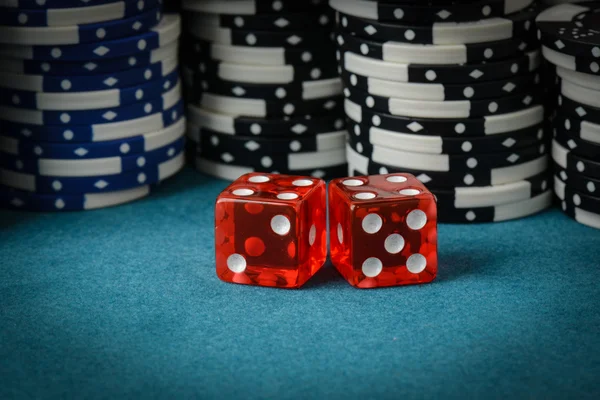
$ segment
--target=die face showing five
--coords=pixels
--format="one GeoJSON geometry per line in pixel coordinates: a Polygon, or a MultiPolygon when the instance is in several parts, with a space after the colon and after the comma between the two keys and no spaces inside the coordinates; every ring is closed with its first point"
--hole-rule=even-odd
{"type": "Polygon", "coordinates": [[[271,174],[250,173],[241,177],[224,190],[217,199],[215,207],[215,242],[217,275],[224,281],[236,283],[287,288],[296,288],[301,286],[322,267],[325,261],[327,253],[326,212],[326,193],[325,182],[315,178],[300,177],[271,174]]]}
{"type": "Polygon", "coordinates": [[[391,174],[383,175],[337,179],[331,182],[329,187],[330,231],[330,247],[332,263],[351,285],[361,288],[392,286],[432,282],[437,273],[437,210],[435,198],[420,181],[410,174],[391,174]]]}

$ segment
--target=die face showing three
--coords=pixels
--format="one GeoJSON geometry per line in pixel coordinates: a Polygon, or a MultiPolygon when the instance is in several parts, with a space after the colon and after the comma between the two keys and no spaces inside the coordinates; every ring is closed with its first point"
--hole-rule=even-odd
{"type": "Polygon", "coordinates": [[[437,274],[437,210],[435,198],[420,181],[410,174],[392,174],[373,176],[336,179],[329,184],[330,253],[333,264],[347,281],[355,287],[366,288],[415,284],[431,282],[437,274]]]}
{"type": "Polygon", "coordinates": [[[217,276],[226,282],[287,288],[296,288],[301,286],[321,268],[327,255],[326,208],[326,187],[324,181],[314,178],[288,176],[284,175],[251,173],[241,177],[224,190],[217,199],[215,207],[215,239],[217,276]]]}

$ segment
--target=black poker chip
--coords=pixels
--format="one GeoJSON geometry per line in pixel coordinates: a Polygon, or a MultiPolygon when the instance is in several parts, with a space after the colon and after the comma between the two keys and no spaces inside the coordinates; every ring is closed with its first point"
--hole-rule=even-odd
{"type": "Polygon", "coordinates": [[[411,83],[390,81],[377,78],[371,78],[343,71],[342,78],[345,85],[351,88],[355,87],[362,91],[373,95],[404,98],[417,100],[448,101],[492,99],[533,91],[539,91],[538,83],[540,79],[538,74],[521,75],[508,79],[493,81],[477,82],[469,84],[411,83]]]}
{"type": "Polygon", "coordinates": [[[258,49],[245,46],[232,46],[213,43],[203,40],[194,38],[189,35],[186,35],[182,38],[181,47],[187,50],[180,55],[186,64],[197,64],[201,61],[206,59],[211,60],[238,63],[244,63],[260,65],[301,65],[316,66],[323,65],[328,63],[335,64],[335,52],[333,44],[322,43],[322,44],[313,48],[288,48],[278,47],[266,49],[258,49]]]}
{"type": "Polygon", "coordinates": [[[250,15],[273,14],[279,14],[301,12],[308,12],[322,9],[327,4],[327,0],[312,0],[308,1],[304,0],[300,1],[296,0],[239,0],[234,2],[218,0],[182,0],[182,9],[184,10],[205,13],[209,13],[235,15],[250,15]]]}
{"type": "Polygon", "coordinates": [[[498,80],[511,78],[520,75],[529,74],[539,68],[541,59],[539,51],[530,52],[518,57],[478,64],[471,64],[459,65],[453,64],[439,65],[404,64],[392,63],[373,59],[351,52],[346,51],[341,54],[341,65],[343,70],[369,77],[379,78],[393,81],[422,83],[465,84],[477,82],[498,80]]]}
{"type": "Polygon", "coordinates": [[[531,5],[534,0],[478,0],[467,2],[447,2],[443,5],[432,2],[398,2],[386,0],[372,0],[367,2],[359,0],[331,0],[330,5],[336,10],[359,17],[396,23],[419,24],[429,24],[439,22],[467,22],[490,18],[499,17],[519,11],[531,5]]]}
{"type": "Polygon", "coordinates": [[[210,79],[201,80],[197,89],[199,92],[203,91],[223,95],[242,98],[258,98],[270,101],[303,100],[315,99],[339,95],[342,90],[342,84],[340,78],[332,78],[324,80],[311,81],[277,85],[275,84],[259,84],[243,83],[224,81],[214,77],[210,79]]]}
{"type": "Polygon", "coordinates": [[[205,15],[206,21],[213,26],[236,29],[245,29],[261,31],[296,31],[303,30],[308,26],[312,27],[327,28],[331,27],[335,19],[334,14],[331,9],[325,7],[317,12],[305,12],[278,14],[234,15],[232,14],[209,14],[205,15]]]}
{"type": "Polygon", "coordinates": [[[600,179],[596,178],[588,177],[579,173],[566,170],[554,162],[554,173],[555,177],[575,190],[591,196],[600,197],[600,179]]]}
{"type": "Polygon", "coordinates": [[[576,190],[568,184],[560,183],[557,178],[555,181],[555,192],[559,198],[569,204],[584,210],[596,213],[600,213],[600,197],[592,196],[576,190]]]}
{"type": "Polygon", "coordinates": [[[583,157],[573,153],[566,147],[554,140],[552,144],[552,155],[554,162],[567,171],[567,172],[576,173],[592,178],[596,178],[600,179],[600,161],[583,157]]]}
{"type": "Polygon", "coordinates": [[[512,113],[479,118],[445,119],[415,118],[392,115],[374,111],[358,105],[347,98],[344,103],[344,108],[347,116],[355,122],[364,123],[384,129],[407,133],[416,133],[424,135],[445,136],[461,136],[472,137],[494,135],[523,129],[538,125],[544,121],[544,111],[542,106],[534,106],[516,113],[512,113]]]}
{"type": "Polygon", "coordinates": [[[449,119],[454,118],[474,118],[516,112],[541,103],[543,96],[537,91],[492,99],[450,101],[421,101],[409,99],[393,98],[373,95],[355,88],[345,87],[344,92],[345,96],[353,102],[362,106],[392,115],[434,119],[439,118],[449,119]]]}
{"type": "Polygon", "coordinates": [[[259,99],[241,98],[219,95],[207,92],[202,93],[198,104],[205,109],[224,114],[239,116],[263,118],[280,118],[307,115],[311,115],[316,116],[331,113],[337,114],[342,112],[343,101],[341,96],[335,96],[306,100],[297,100],[271,101],[259,99]]]}
{"type": "Polygon", "coordinates": [[[324,151],[342,148],[345,146],[345,131],[340,131],[317,134],[312,136],[292,137],[253,137],[237,136],[221,133],[198,127],[192,127],[193,132],[188,131],[188,138],[198,143],[201,148],[207,151],[218,152],[229,152],[235,155],[242,155],[245,153],[253,154],[260,151],[261,154],[266,155],[273,153],[300,153],[324,151]]]}
{"type": "Polygon", "coordinates": [[[272,119],[237,117],[225,114],[221,114],[202,109],[193,105],[188,105],[188,119],[191,124],[200,126],[207,129],[226,134],[256,137],[268,136],[301,137],[342,130],[345,126],[345,121],[341,114],[331,114],[324,116],[306,116],[290,118],[278,118],[272,119]]]}
{"type": "Polygon", "coordinates": [[[460,208],[454,207],[450,202],[438,202],[438,221],[442,223],[479,223],[498,222],[511,220],[528,217],[544,211],[552,205],[552,191],[548,190],[531,198],[512,203],[495,206],[483,207],[460,208]]]}
{"type": "Polygon", "coordinates": [[[580,103],[569,98],[565,96],[559,95],[557,100],[558,104],[558,112],[568,116],[578,118],[596,124],[600,124],[600,108],[590,106],[580,103]]]}
{"type": "Polygon", "coordinates": [[[546,145],[542,143],[525,148],[502,152],[478,154],[458,154],[454,155],[444,154],[433,154],[419,153],[394,149],[369,143],[354,135],[349,135],[349,145],[358,153],[376,162],[384,165],[393,166],[400,169],[404,168],[422,171],[441,172],[450,172],[463,176],[473,171],[480,170],[490,170],[508,167],[536,160],[546,155],[548,150],[546,145]]]}
{"type": "Polygon", "coordinates": [[[332,40],[332,34],[330,30],[321,29],[317,28],[309,30],[295,31],[285,31],[277,32],[257,30],[221,28],[207,25],[202,21],[193,21],[193,27],[188,28],[188,33],[196,38],[211,42],[235,46],[268,47],[299,48],[308,48],[321,45],[323,43],[332,40]]]}
{"type": "Polygon", "coordinates": [[[436,23],[428,25],[410,25],[398,23],[385,23],[338,13],[337,22],[338,29],[360,37],[378,41],[396,41],[410,43],[445,45],[489,42],[526,36],[535,32],[534,21],[539,11],[535,6],[531,8],[502,18],[495,18],[485,19],[475,22],[458,24],[436,23]]]}
{"type": "Polygon", "coordinates": [[[336,36],[336,41],[342,49],[383,61],[402,63],[431,64],[456,64],[479,63],[516,57],[526,52],[538,49],[539,43],[536,37],[521,37],[491,42],[463,44],[463,45],[436,46],[390,41],[379,42],[351,35],[340,31],[336,36]]]}
{"type": "Polygon", "coordinates": [[[595,144],[600,144],[600,125],[592,123],[583,119],[566,115],[559,112],[553,116],[553,123],[555,127],[567,133],[571,136],[594,141],[595,144]]]}
{"type": "Polygon", "coordinates": [[[593,59],[600,60],[600,35],[599,31],[600,23],[600,2],[589,2],[591,3],[571,4],[560,4],[545,10],[539,14],[536,20],[536,24],[543,42],[548,47],[561,53],[593,59]]]}
{"type": "Polygon", "coordinates": [[[564,147],[569,149],[574,154],[592,160],[596,160],[600,161],[600,143],[595,143],[570,134],[560,127],[556,127],[554,133],[554,139],[564,147]]]}
{"type": "Polygon", "coordinates": [[[517,131],[502,134],[480,137],[453,137],[431,136],[390,131],[368,125],[355,123],[350,120],[347,124],[349,135],[356,136],[356,140],[365,143],[374,144],[400,150],[411,151],[433,154],[479,154],[503,152],[514,149],[519,149],[541,144],[544,139],[544,129],[542,124],[517,131]]]}

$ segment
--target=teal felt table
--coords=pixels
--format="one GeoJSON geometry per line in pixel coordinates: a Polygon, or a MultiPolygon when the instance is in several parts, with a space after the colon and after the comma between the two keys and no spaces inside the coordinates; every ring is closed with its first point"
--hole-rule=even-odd
{"type": "Polygon", "coordinates": [[[430,285],[359,291],[348,285],[331,266],[326,266],[301,291],[231,285],[221,282],[214,273],[212,202],[227,183],[186,170],[145,200],[115,208],[80,213],[44,214],[1,211],[0,216],[0,399],[54,398],[99,399],[133,398],[260,399],[478,398],[493,399],[600,398],[600,231],[579,225],[556,210],[518,221],[483,225],[441,225],[439,229],[440,272],[436,281],[430,285]]]}

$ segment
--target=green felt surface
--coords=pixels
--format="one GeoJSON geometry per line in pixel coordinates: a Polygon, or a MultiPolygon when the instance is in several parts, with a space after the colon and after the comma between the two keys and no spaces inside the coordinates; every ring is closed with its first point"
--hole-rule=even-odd
{"type": "Polygon", "coordinates": [[[1,211],[0,219],[0,398],[201,398],[205,399],[392,398],[530,398],[600,398],[600,231],[579,225],[555,210],[519,221],[472,226],[444,225],[439,227],[440,272],[437,280],[431,285],[360,291],[351,287],[328,265],[301,290],[282,290],[225,284],[214,275],[212,201],[227,184],[187,170],[148,199],[112,209],[66,214],[39,214],[1,211]]]}

